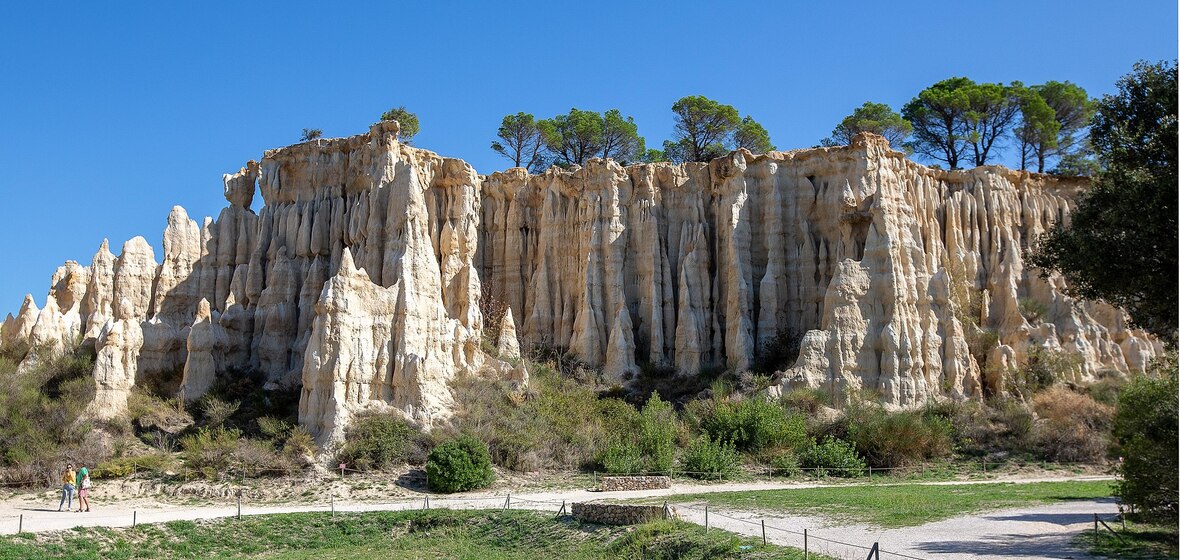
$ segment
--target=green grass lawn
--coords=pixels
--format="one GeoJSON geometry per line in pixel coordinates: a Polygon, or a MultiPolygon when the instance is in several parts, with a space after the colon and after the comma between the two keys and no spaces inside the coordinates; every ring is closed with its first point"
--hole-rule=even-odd
{"type": "Polygon", "coordinates": [[[1156,524],[1128,522],[1125,532],[1119,523],[1111,521],[1106,522],[1120,534],[1118,538],[1104,528],[1100,528],[1097,544],[1092,531],[1088,531],[1077,537],[1077,544],[1088,549],[1092,554],[1113,558],[1132,560],[1163,560],[1178,558],[1178,528],[1176,524],[1156,524]]]}
{"type": "Polygon", "coordinates": [[[757,541],[714,529],[705,535],[703,528],[677,521],[662,521],[630,528],[604,527],[528,511],[453,511],[440,509],[424,511],[351,513],[347,514],[305,513],[261,516],[197,522],[181,521],[130,528],[81,528],[49,534],[0,537],[0,557],[7,560],[60,558],[118,560],[122,559],[253,558],[282,559],[457,559],[486,560],[560,558],[567,560],[614,558],[635,559],[802,558],[802,550],[762,545],[757,541]]]}
{"type": "Polygon", "coordinates": [[[706,502],[712,505],[749,510],[817,513],[841,520],[865,523],[885,527],[913,526],[975,512],[1066,500],[1107,497],[1112,495],[1112,483],[1105,481],[1071,481],[1016,484],[1012,483],[995,483],[952,485],[920,485],[912,484],[851,486],[760,491],[728,492],[679,495],[668,499],[679,503],[706,502]]]}

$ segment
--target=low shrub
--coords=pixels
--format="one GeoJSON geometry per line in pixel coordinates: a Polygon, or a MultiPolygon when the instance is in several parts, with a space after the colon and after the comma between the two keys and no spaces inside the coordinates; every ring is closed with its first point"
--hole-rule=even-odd
{"type": "Polygon", "coordinates": [[[740,462],[740,457],[732,442],[716,439],[710,439],[707,435],[701,434],[685,450],[681,459],[682,467],[687,475],[695,478],[718,479],[727,479],[737,473],[740,462]]]}
{"type": "Polygon", "coordinates": [[[797,388],[789,391],[782,396],[782,403],[790,410],[798,411],[810,415],[816,414],[822,407],[829,406],[831,399],[824,390],[816,388],[797,388]]]}
{"type": "Polygon", "coordinates": [[[769,458],[767,465],[771,470],[771,476],[790,477],[797,477],[802,474],[800,457],[793,451],[785,450],[769,458]]]}
{"type": "Polygon", "coordinates": [[[415,456],[421,454],[413,452],[421,438],[419,432],[407,424],[405,420],[392,414],[365,413],[357,416],[346,430],[344,442],[337,456],[340,462],[345,463],[358,470],[383,470],[409,462],[415,456]]]}
{"type": "Polygon", "coordinates": [[[848,442],[830,437],[804,451],[800,458],[803,469],[810,469],[817,476],[825,476],[830,475],[842,477],[854,477],[862,475],[866,471],[867,466],[863,459],[858,455],[854,446],[848,442]]]}
{"type": "Polygon", "coordinates": [[[1118,467],[1122,480],[1118,483],[1117,492],[1124,502],[1139,507],[1147,518],[1161,520],[1175,526],[1177,512],[1180,508],[1177,475],[1178,468],[1177,448],[1180,443],[1178,436],[1178,387],[1175,358],[1173,353],[1167,361],[1153,366],[1156,377],[1139,377],[1132,381],[1122,392],[1114,422],[1113,432],[1120,446],[1124,459],[1118,467]]]}
{"type": "Polygon", "coordinates": [[[986,405],[978,402],[968,402],[957,404],[950,418],[955,446],[960,454],[970,456],[985,456],[993,454],[1014,455],[1032,455],[1036,452],[1033,442],[1034,416],[1027,405],[1014,399],[994,399],[986,405]]]}
{"type": "Polygon", "coordinates": [[[716,404],[710,414],[701,421],[701,430],[713,438],[731,442],[741,451],[756,452],[766,449],[779,448],[800,449],[811,443],[807,432],[806,417],[798,413],[790,413],[781,405],[759,398],[751,398],[738,401],[728,400],[716,404]]]}
{"type": "Polygon", "coordinates": [[[1051,350],[1039,347],[1034,347],[1029,351],[1026,361],[1010,375],[1010,392],[1015,396],[1028,400],[1036,393],[1055,384],[1059,381],[1069,379],[1078,370],[1081,360],[1080,355],[1057,350],[1051,350]]]}
{"type": "Polygon", "coordinates": [[[441,443],[432,450],[427,458],[426,467],[429,488],[437,492],[450,493],[487,487],[494,481],[494,474],[487,446],[482,442],[470,436],[462,436],[441,443]]]}
{"type": "Polygon", "coordinates": [[[306,466],[306,458],[303,454],[287,453],[277,451],[272,443],[243,437],[239,430],[220,426],[212,428],[204,427],[179,439],[185,465],[205,479],[220,480],[236,476],[272,476],[289,475],[306,466]]]}
{"type": "Polygon", "coordinates": [[[902,467],[921,463],[927,460],[949,456],[952,452],[952,427],[949,421],[937,414],[925,414],[921,411],[888,412],[883,407],[873,404],[855,406],[848,411],[848,439],[871,466],[885,468],[902,467]]]}
{"type": "Polygon", "coordinates": [[[654,392],[640,411],[637,447],[646,460],[646,468],[648,472],[669,472],[673,467],[676,448],[676,440],[678,428],[678,417],[671,404],[662,400],[654,392]]]}
{"type": "Polygon", "coordinates": [[[113,458],[98,464],[95,468],[91,469],[91,476],[96,479],[107,479],[128,476],[137,472],[148,472],[156,474],[162,474],[177,468],[179,464],[174,455],[167,453],[151,453],[143,455],[113,458]]]}
{"type": "Polygon", "coordinates": [[[1033,400],[1033,407],[1040,419],[1035,426],[1034,439],[1037,450],[1045,459],[1062,462],[1096,462],[1105,459],[1110,445],[1109,436],[1113,421],[1114,409],[1109,406],[1099,403],[1089,396],[1058,385],[1038,393],[1033,400]]]}
{"type": "Polygon", "coordinates": [[[547,367],[537,365],[531,369],[529,388],[524,391],[512,384],[470,376],[460,376],[454,382],[456,409],[450,426],[435,432],[444,437],[466,433],[486,442],[494,463],[519,472],[527,472],[547,468],[589,468],[599,463],[608,446],[617,441],[621,435],[629,436],[640,433],[639,413],[634,406],[616,398],[600,398],[593,385],[587,385],[547,367]]]}
{"type": "Polygon", "coordinates": [[[646,461],[638,445],[630,441],[622,440],[610,445],[603,454],[601,461],[603,467],[608,473],[630,475],[644,473],[646,468],[646,461]]]}

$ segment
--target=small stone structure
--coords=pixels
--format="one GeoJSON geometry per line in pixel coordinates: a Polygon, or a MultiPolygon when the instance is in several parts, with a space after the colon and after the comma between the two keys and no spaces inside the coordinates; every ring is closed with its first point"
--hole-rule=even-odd
{"type": "Polygon", "coordinates": [[[627,491],[661,489],[666,489],[670,488],[671,480],[669,476],[608,476],[602,478],[598,488],[599,491],[627,491]]]}
{"type": "Polygon", "coordinates": [[[676,518],[674,511],[670,506],[660,506],[612,504],[589,502],[587,503],[573,503],[571,511],[573,517],[581,521],[606,525],[633,525],[666,518],[676,518]]]}

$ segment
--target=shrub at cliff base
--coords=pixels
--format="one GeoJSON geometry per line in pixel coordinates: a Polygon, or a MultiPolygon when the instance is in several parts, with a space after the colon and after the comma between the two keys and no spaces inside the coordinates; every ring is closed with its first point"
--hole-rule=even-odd
{"type": "Polygon", "coordinates": [[[528,472],[546,468],[591,468],[600,461],[605,450],[621,434],[636,434],[639,430],[639,412],[631,405],[616,398],[600,398],[592,384],[584,383],[546,366],[534,365],[530,367],[530,386],[525,390],[514,384],[469,376],[456,377],[453,384],[456,406],[450,425],[435,432],[442,437],[469,434],[487,443],[494,463],[519,472],[528,472]]]}
{"type": "Polygon", "coordinates": [[[688,476],[705,479],[727,479],[737,473],[740,463],[740,457],[733,443],[719,439],[712,439],[702,433],[685,450],[681,460],[683,469],[688,476]]]}
{"type": "Polygon", "coordinates": [[[936,414],[925,414],[921,411],[888,412],[881,406],[874,404],[858,404],[849,409],[847,438],[871,466],[883,468],[903,467],[918,464],[932,459],[946,457],[952,453],[952,427],[948,420],[936,414]]]}
{"type": "Polygon", "coordinates": [[[28,352],[22,349],[0,348],[0,434],[0,480],[11,483],[40,484],[55,480],[61,465],[68,460],[84,460],[93,464],[109,457],[109,449],[90,440],[92,423],[80,420],[85,409],[93,399],[95,383],[91,373],[94,355],[93,350],[74,344],[61,351],[37,350],[37,360],[28,371],[17,373],[17,366],[28,352]]]}
{"type": "Polygon", "coordinates": [[[420,463],[424,457],[422,435],[400,418],[390,414],[369,413],[358,415],[346,430],[344,443],[338,454],[338,460],[358,470],[382,470],[408,463],[420,463]]]}
{"type": "Polygon", "coordinates": [[[1178,435],[1178,387],[1174,356],[1168,367],[1156,369],[1161,377],[1140,377],[1131,382],[1123,391],[1119,400],[1119,407],[1114,419],[1114,436],[1120,445],[1123,459],[1119,469],[1122,477],[1117,490],[1124,502],[1136,506],[1150,519],[1170,519],[1174,524],[1178,508],[1178,492],[1177,473],[1180,468],[1177,461],[1178,435]]]}
{"type": "Polygon", "coordinates": [[[1057,385],[1037,394],[1033,400],[1033,408],[1039,418],[1034,428],[1034,440],[1038,454],[1048,460],[1062,462],[1098,462],[1105,459],[1110,445],[1109,436],[1112,425],[1114,409],[1098,402],[1090,396],[1076,392],[1062,385],[1057,385]]]}
{"type": "Polygon", "coordinates": [[[482,442],[470,436],[462,436],[441,443],[432,450],[427,458],[426,467],[429,488],[435,492],[450,493],[476,489],[488,486],[494,481],[494,474],[487,446],[482,442]]]}
{"type": "Polygon", "coordinates": [[[867,467],[865,462],[857,453],[856,449],[850,442],[828,437],[824,441],[805,450],[800,458],[803,469],[809,469],[808,474],[813,474],[817,476],[825,476],[830,475],[842,477],[855,477],[864,474],[867,467]]]}
{"type": "Polygon", "coordinates": [[[676,412],[670,403],[661,399],[654,391],[639,413],[635,428],[615,434],[614,440],[602,454],[600,462],[607,472],[614,474],[669,473],[673,468],[676,449],[676,442],[680,424],[676,412]]]}
{"type": "Polygon", "coordinates": [[[757,397],[738,400],[726,400],[716,404],[701,421],[701,430],[714,438],[732,442],[738,450],[752,453],[775,448],[802,449],[812,442],[807,433],[806,417],[801,413],[788,412],[783,405],[757,397]]]}

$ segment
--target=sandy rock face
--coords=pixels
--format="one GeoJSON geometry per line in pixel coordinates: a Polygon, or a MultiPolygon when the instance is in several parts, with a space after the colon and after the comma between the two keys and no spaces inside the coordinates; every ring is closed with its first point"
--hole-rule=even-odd
{"type": "MultiPolygon", "coordinates": [[[[1068,299],[1061,277],[1042,278],[1022,261],[1029,242],[1068,215],[1084,183],[990,167],[951,172],[925,168],[892,151],[881,137],[861,136],[851,146],[754,155],[742,150],[709,163],[622,165],[593,159],[585,167],[528,175],[522,168],[480,177],[468,164],[398,143],[396,122],[386,122],[352,138],[320,139],[268,152],[222,180],[228,205],[217,218],[194,221],[178,206],[168,215],[160,264],[145,239],[130,239],[116,259],[105,240],[88,267],[69,262],[56,271],[43,309],[30,298],[0,326],[0,344],[18,346],[59,349],[79,338],[97,349],[95,416],[112,417],[124,411],[130,388],[146,379],[178,387],[186,401],[203,395],[218,376],[258,371],[269,389],[300,390],[299,420],[325,445],[338,440],[353,415],[367,409],[393,410],[428,428],[451,412],[450,380],[483,364],[481,295],[508,305],[492,346],[507,360],[541,346],[565,349],[623,384],[649,365],[673,368],[686,377],[711,368],[747,369],[786,345],[799,344],[798,359],[778,367],[776,388],[822,387],[838,400],[867,390],[892,407],[918,406],[934,398],[971,399],[1006,390],[1011,371],[1044,351],[1070,356],[1068,378],[1083,383],[1101,372],[1139,371],[1163,349],[1157,340],[1128,327],[1124,313],[1108,306],[1068,299]],[[251,210],[256,184],[265,202],[258,214],[251,210]]],[[[527,383],[527,371],[501,363],[506,378],[527,383]]]]}

